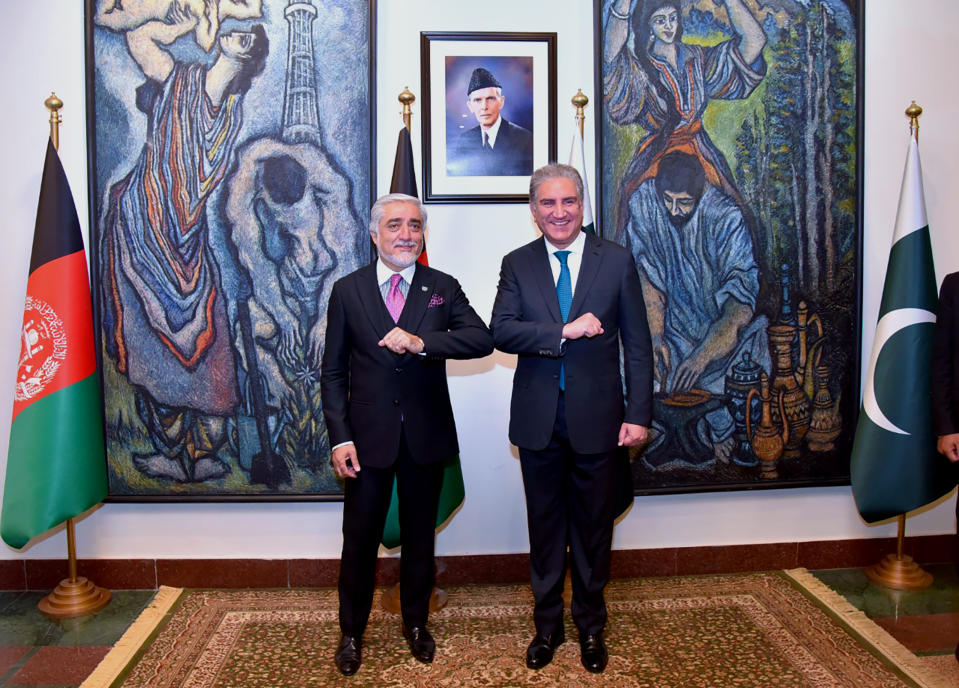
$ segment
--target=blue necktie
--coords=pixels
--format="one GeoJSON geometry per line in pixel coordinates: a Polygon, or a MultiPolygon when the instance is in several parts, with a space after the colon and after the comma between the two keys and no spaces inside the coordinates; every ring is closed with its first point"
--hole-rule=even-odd
{"type": "MultiPolygon", "coordinates": [[[[564,323],[567,321],[571,307],[572,299],[571,274],[567,262],[570,251],[566,250],[554,252],[554,255],[560,263],[560,273],[556,285],[557,295],[561,314],[564,323]]],[[[561,365],[559,383],[559,390],[565,390],[565,365],[561,360],[561,365]]]]}

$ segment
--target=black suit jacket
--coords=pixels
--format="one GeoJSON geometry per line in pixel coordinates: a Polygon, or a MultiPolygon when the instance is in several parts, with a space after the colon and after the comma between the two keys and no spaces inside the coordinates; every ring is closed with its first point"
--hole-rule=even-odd
{"type": "Polygon", "coordinates": [[[547,447],[556,418],[560,361],[565,361],[565,392],[569,438],[574,451],[585,454],[609,451],[616,447],[622,421],[649,427],[652,413],[652,356],[649,330],[639,277],[631,254],[624,247],[588,234],[569,315],[569,322],[590,311],[601,321],[605,333],[596,337],[568,340],[561,346],[563,324],[545,243],[541,237],[504,257],[491,322],[495,346],[505,352],[519,354],[514,376],[509,433],[512,444],[534,451],[547,447]],[[626,394],[625,400],[620,367],[620,342],[623,350],[626,394]]]}
{"type": "Polygon", "coordinates": [[[448,460],[459,451],[446,378],[446,360],[482,357],[492,352],[492,334],[470,305],[458,282],[448,274],[418,264],[399,322],[394,324],[378,287],[375,263],[359,269],[334,283],[329,302],[321,381],[322,404],[331,446],[353,440],[361,466],[384,467],[391,465],[397,456],[402,425],[413,459],[421,464],[448,460]],[[397,355],[376,343],[396,325],[424,340],[426,355],[397,355]]]}
{"type": "Polygon", "coordinates": [[[939,307],[935,329],[932,358],[931,383],[931,410],[934,432],[939,436],[959,432],[959,272],[946,275],[940,288],[939,307]]]}
{"type": "Polygon", "coordinates": [[[493,150],[483,149],[481,127],[477,126],[460,134],[455,143],[448,153],[447,171],[450,176],[506,176],[529,175],[533,172],[533,137],[530,131],[522,127],[511,123],[501,116],[501,123],[493,150]]]}

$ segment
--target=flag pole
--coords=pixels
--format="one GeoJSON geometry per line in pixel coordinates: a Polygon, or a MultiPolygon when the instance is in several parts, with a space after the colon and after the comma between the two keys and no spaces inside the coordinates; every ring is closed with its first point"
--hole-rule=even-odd
{"type": "Polygon", "coordinates": [[[403,91],[399,94],[398,99],[403,106],[402,113],[403,122],[406,129],[412,133],[411,123],[412,113],[412,103],[415,102],[415,95],[406,86],[403,91]]]}
{"type": "MultiPolygon", "coordinates": [[[[74,618],[91,614],[101,609],[109,603],[111,594],[109,590],[99,587],[84,577],[79,577],[77,573],[75,522],[71,516],[66,522],[68,565],[68,578],[62,580],[52,592],[40,600],[37,606],[40,612],[46,616],[55,619],[74,618]]],[[[55,149],[59,150],[59,126],[62,121],[59,112],[64,104],[53,92],[43,103],[50,112],[50,138],[55,149]]]]}
{"type": "MultiPolygon", "coordinates": [[[[898,525],[897,534],[897,551],[895,555],[891,554],[887,555],[879,563],[867,568],[865,572],[868,578],[873,582],[884,587],[900,590],[909,590],[922,589],[930,586],[933,581],[933,576],[924,570],[914,561],[912,557],[903,553],[905,532],[906,514],[899,514],[897,518],[898,525]]],[[[904,112],[910,121],[910,135],[914,136],[918,145],[919,135],[919,118],[924,110],[913,100],[904,112]]]]}
{"type": "MultiPolygon", "coordinates": [[[[401,594],[400,583],[398,582],[384,592],[380,605],[387,611],[394,614],[401,614],[401,594]]],[[[402,106],[402,117],[404,125],[408,132],[412,133],[412,105],[415,101],[415,96],[406,85],[403,91],[398,95],[398,99],[402,106]]],[[[448,592],[434,585],[429,602],[429,612],[435,612],[445,607],[448,602],[448,592]]]]}
{"type": "Polygon", "coordinates": [[[576,109],[576,113],[575,117],[579,127],[580,136],[584,138],[585,107],[586,107],[589,101],[588,97],[579,88],[571,100],[576,109]]]}

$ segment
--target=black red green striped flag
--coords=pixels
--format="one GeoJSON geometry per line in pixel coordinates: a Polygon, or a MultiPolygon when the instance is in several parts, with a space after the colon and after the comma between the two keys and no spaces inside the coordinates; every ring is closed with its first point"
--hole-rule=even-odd
{"type": "MultiPolygon", "coordinates": [[[[465,488],[459,456],[452,456],[445,463],[436,526],[439,527],[450,518],[463,502],[465,498],[465,488]]],[[[390,193],[401,193],[418,198],[410,134],[406,127],[402,127],[399,134],[390,189],[390,193]]],[[[400,545],[400,532],[396,481],[394,480],[393,493],[381,542],[386,548],[391,549],[400,545]]],[[[419,264],[429,265],[425,242],[424,248],[418,259],[419,264]]]]}
{"type": "Polygon", "coordinates": [[[0,526],[0,536],[10,547],[21,548],[31,539],[103,500],[107,493],[101,397],[97,374],[93,332],[91,299],[86,260],[77,213],[63,168],[54,145],[49,141],[44,166],[25,303],[21,343],[0,526]]]}

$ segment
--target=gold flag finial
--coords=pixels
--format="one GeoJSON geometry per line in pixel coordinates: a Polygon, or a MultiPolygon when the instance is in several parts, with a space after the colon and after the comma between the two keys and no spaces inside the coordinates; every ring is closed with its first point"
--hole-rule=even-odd
{"type": "Polygon", "coordinates": [[[55,92],[51,91],[51,94],[44,102],[45,107],[50,111],[50,116],[49,120],[50,126],[50,137],[55,148],[59,149],[59,126],[62,120],[58,111],[63,107],[63,102],[60,98],[56,96],[55,92]]]}
{"type": "Polygon", "coordinates": [[[916,104],[915,100],[912,100],[911,104],[905,111],[906,116],[910,118],[910,134],[915,136],[917,143],[919,138],[919,118],[923,111],[922,107],[916,104]]]}
{"type": "Polygon", "coordinates": [[[403,105],[402,115],[405,127],[411,131],[412,102],[415,102],[415,96],[409,89],[407,85],[399,95],[397,100],[403,105]]]}
{"type": "Polygon", "coordinates": [[[581,89],[578,89],[576,94],[572,97],[571,102],[576,107],[576,117],[579,127],[581,136],[584,136],[585,108],[589,102],[589,98],[584,94],[581,89]]]}

